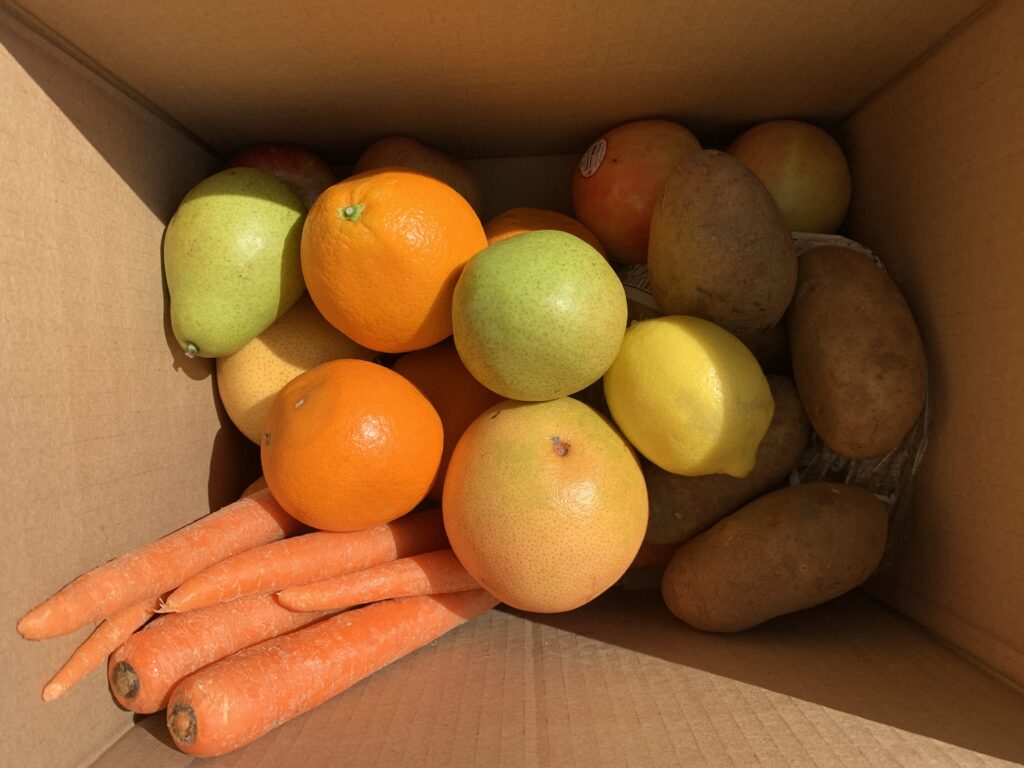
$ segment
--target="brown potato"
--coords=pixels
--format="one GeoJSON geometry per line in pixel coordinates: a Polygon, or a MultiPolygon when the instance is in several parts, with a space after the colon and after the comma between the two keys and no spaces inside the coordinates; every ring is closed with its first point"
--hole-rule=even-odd
{"type": "Polygon", "coordinates": [[[910,311],[897,286],[868,256],[841,246],[821,246],[800,255],[797,290],[787,314],[794,379],[813,428],[831,450],[850,459],[861,460],[880,456],[894,449],[916,421],[925,401],[926,363],[922,341],[910,311]]]}
{"type": "Polygon", "coordinates": [[[742,335],[738,337],[752,352],[766,374],[787,374],[791,372],[788,329],[784,319],[774,327],[762,332],[742,335]]]}
{"type": "Polygon", "coordinates": [[[786,220],[762,182],[742,162],[720,151],[706,150],[694,154],[678,166],[666,180],[652,216],[648,252],[649,283],[661,313],[695,315],[714,322],[737,335],[757,334],[773,327],[780,321],[793,295],[796,278],[796,252],[786,220]]]}
{"type": "MultiPolygon", "coordinates": [[[[784,319],[771,328],[738,336],[754,355],[765,373],[791,373],[788,331],[784,319]]],[[[618,269],[617,273],[626,291],[627,299],[627,323],[660,316],[651,288],[647,264],[632,264],[618,269]]]]}
{"type": "Polygon", "coordinates": [[[767,432],[758,447],[754,469],[745,477],[738,478],[723,474],[684,476],[670,473],[649,462],[642,462],[649,495],[649,518],[645,541],[654,544],[678,543],[691,538],[742,506],[783,482],[796,463],[810,436],[810,427],[792,380],[786,376],[768,375],[768,381],[775,404],[774,414],[767,432]]]}
{"type": "Polygon", "coordinates": [[[874,572],[883,554],[889,521],[884,503],[864,488],[845,484],[820,482],[788,487],[755,500],[704,533],[682,544],[663,573],[662,596],[670,611],[691,626],[706,631],[729,632],[747,629],[775,617],[823,603],[858,586],[874,572]]]}

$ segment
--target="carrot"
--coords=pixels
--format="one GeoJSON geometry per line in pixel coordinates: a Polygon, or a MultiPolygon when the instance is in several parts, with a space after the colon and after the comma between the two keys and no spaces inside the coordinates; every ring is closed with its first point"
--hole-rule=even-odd
{"type": "Polygon", "coordinates": [[[101,666],[106,658],[153,615],[160,602],[160,597],[152,597],[130,606],[116,613],[101,623],[85,641],[74,652],[68,660],[46,685],[43,690],[42,697],[44,701],[51,701],[61,696],[93,670],[101,666]]]}
{"type": "Polygon", "coordinates": [[[133,635],[111,655],[108,665],[108,678],[112,693],[123,707],[137,713],[152,713],[164,708],[172,687],[189,674],[244,648],[304,626],[326,615],[322,612],[300,613],[283,608],[271,595],[260,595],[212,605],[199,610],[160,616],[145,629],[133,635]]]}
{"type": "Polygon", "coordinates": [[[277,594],[278,601],[286,608],[297,611],[338,610],[386,599],[418,595],[451,593],[476,589],[480,586],[458,560],[450,548],[402,558],[357,572],[283,590],[277,594]]]}
{"type": "Polygon", "coordinates": [[[165,593],[220,560],[258,545],[281,538],[300,529],[301,525],[279,506],[267,490],[233,503],[139,549],[110,561],[80,576],[22,618],[16,628],[25,639],[37,640],[67,634],[84,625],[110,616],[152,595],[165,593]]]}
{"type": "Polygon", "coordinates": [[[267,593],[367,568],[402,557],[448,546],[440,510],[409,514],[387,524],[355,532],[315,532],[255,548],[218,563],[185,582],[167,598],[165,610],[183,612],[250,594],[267,593]]]}
{"type": "Polygon", "coordinates": [[[229,752],[251,742],[277,726],[321,704],[376,671],[436,639],[454,627],[487,611],[498,601],[482,589],[460,593],[411,597],[384,601],[338,615],[298,631],[250,647],[194,673],[175,687],[168,703],[167,724],[177,748],[191,755],[208,756],[229,752]]]}
{"type": "Polygon", "coordinates": [[[250,496],[267,487],[266,479],[261,475],[243,490],[240,498],[244,498],[250,496]]]}

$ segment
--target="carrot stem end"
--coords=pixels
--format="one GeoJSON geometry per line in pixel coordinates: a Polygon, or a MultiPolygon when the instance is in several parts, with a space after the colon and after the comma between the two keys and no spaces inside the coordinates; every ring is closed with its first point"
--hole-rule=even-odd
{"type": "Polygon", "coordinates": [[[168,713],[167,724],[169,729],[175,740],[184,745],[191,745],[196,739],[197,724],[195,712],[190,705],[183,703],[176,703],[168,713]]]}

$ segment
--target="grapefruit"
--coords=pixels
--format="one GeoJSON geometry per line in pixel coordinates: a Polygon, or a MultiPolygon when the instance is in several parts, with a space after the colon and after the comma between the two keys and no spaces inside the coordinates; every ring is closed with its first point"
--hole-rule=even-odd
{"type": "Polygon", "coordinates": [[[679,124],[666,120],[654,119],[634,121],[620,125],[601,136],[584,153],[572,177],[572,200],[576,218],[597,236],[613,261],[625,264],[646,262],[652,213],[663,185],[675,166],[701,150],[701,145],[692,133],[679,124]]]}
{"type": "Polygon", "coordinates": [[[588,406],[570,397],[542,402],[505,401],[485,411],[466,429],[453,452],[444,486],[442,506],[446,531],[456,556],[474,578],[493,595],[511,607],[533,612],[559,612],[579,607],[609,588],[624,574],[639,551],[647,525],[648,503],[644,479],[637,458],[628,444],[609,422],[588,406]]]}

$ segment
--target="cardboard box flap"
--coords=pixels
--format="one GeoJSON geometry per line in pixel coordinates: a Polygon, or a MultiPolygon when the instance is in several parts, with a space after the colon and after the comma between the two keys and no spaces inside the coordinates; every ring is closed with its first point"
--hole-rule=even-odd
{"type": "Polygon", "coordinates": [[[655,592],[614,591],[574,613],[544,616],[494,610],[242,749],[217,759],[194,761],[170,748],[160,715],[137,726],[92,766],[98,768],[145,764],[159,766],[272,766],[345,764],[418,767],[452,766],[843,765],[1004,765],[1003,760],[1024,760],[1024,700],[884,609],[855,594],[805,614],[782,618],[751,632],[732,636],[708,635],[690,629],[669,614],[655,592]]]}
{"type": "Polygon", "coordinates": [[[637,6],[622,2],[575,3],[396,2],[342,3],[312,0],[290,9],[277,2],[185,3],[21,0],[15,5],[110,75],[222,152],[261,140],[290,140],[337,152],[339,160],[351,159],[375,137],[404,132],[465,157],[581,152],[603,130],[630,119],[659,116],[678,119],[705,137],[773,117],[808,117],[829,123],[846,115],[984,4],[982,0],[832,3],[798,0],[781,5],[774,3],[657,0],[637,6]]]}

